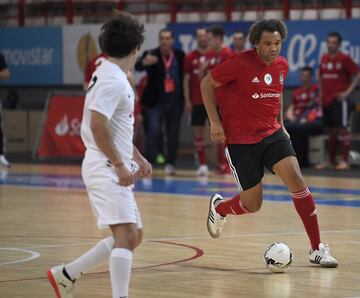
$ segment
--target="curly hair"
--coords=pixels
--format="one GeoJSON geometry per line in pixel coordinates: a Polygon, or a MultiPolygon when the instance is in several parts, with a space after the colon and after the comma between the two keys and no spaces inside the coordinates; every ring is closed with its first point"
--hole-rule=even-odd
{"type": "Polygon", "coordinates": [[[111,57],[122,58],[127,56],[135,49],[140,47],[144,40],[144,25],[128,13],[118,13],[112,17],[104,23],[101,29],[101,43],[103,47],[105,53],[111,57]]]}
{"type": "Polygon", "coordinates": [[[260,41],[262,33],[265,31],[270,32],[274,32],[276,31],[280,33],[282,41],[286,39],[288,32],[287,27],[283,21],[276,19],[270,19],[268,20],[261,20],[253,24],[250,29],[249,34],[249,39],[250,43],[254,45],[258,43],[260,41]]]}

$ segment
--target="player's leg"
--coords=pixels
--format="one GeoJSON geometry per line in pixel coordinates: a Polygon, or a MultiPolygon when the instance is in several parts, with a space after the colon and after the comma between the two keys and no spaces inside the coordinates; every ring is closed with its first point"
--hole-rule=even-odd
{"type": "Polygon", "coordinates": [[[194,105],[192,110],[191,119],[191,124],[194,130],[194,146],[196,155],[199,165],[197,172],[196,171],[197,176],[208,176],[208,169],[206,161],[205,144],[205,123],[207,116],[206,111],[204,105],[194,105]]]}
{"type": "Polygon", "coordinates": [[[6,158],[4,154],[4,138],[3,131],[2,114],[0,111],[0,164],[5,167],[8,167],[8,169],[11,165],[9,161],[6,158]]]}
{"type": "MultiPolygon", "coordinates": [[[[342,114],[339,110],[339,102],[335,101],[329,106],[324,108],[324,119],[328,132],[328,158],[330,167],[336,167],[336,156],[338,144],[339,133],[338,124],[340,119],[339,117],[339,113],[342,114]]],[[[326,168],[327,164],[317,167],[317,169],[321,169],[326,168]]]]}
{"type": "Polygon", "coordinates": [[[146,129],[145,152],[145,156],[150,163],[154,164],[158,150],[158,146],[161,129],[162,125],[161,120],[161,110],[159,106],[154,106],[156,107],[147,108],[145,113],[146,113],[146,129]]]}
{"type": "Polygon", "coordinates": [[[112,289],[112,298],[124,297],[128,297],[130,279],[131,273],[131,269],[133,254],[134,249],[139,245],[141,235],[139,235],[139,231],[136,224],[128,223],[130,224],[119,224],[110,226],[115,240],[114,247],[111,252],[109,262],[110,273],[112,289]]]}
{"type": "Polygon", "coordinates": [[[179,138],[181,119],[183,111],[183,102],[175,102],[167,109],[164,116],[165,118],[165,131],[167,143],[166,150],[166,160],[165,173],[169,175],[175,175],[175,165],[177,154],[179,142],[179,138]]]}
{"type": "MultiPolygon", "coordinates": [[[[290,156],[285,157],[273,165],[272,169],[282,180],[289,189],[292,196],[295,208],[303,223],[311,244],[310,259],[311,262],[319,264],[325,267],[337,267],[337,261],[330,255],[328,246],[323,245],[320,241],[320,235],[316,209],[315,203],[310,191],[307,186],[301,173],[297,160],[294,156],[288,155],[290,156]]],[[[280,141],[273,144],[268,150],[270,155],[276,154],[276,152],[287,152],[289,149],[286,141],[280,141]]]]}
{"type": "Polygon", "coordinates": [[[264,174],[262,162],[262,144],[246,145],[234,145],[232,144],[227,146],[226,155],[233,175],[236,181],[240,193],[229,200],[225,200],[218,194],[213,195],[210,200],[210,204],[207,223],[209,234],[214,238],[218,238],[222,231],[223,225],[225,222],[225,217],[230,214],[235,215],[239,215],[256,212],[261,208],[262,202],[262,189],[261,180],[264,174]]]}
{"type": "Polygon", "coordinates": [[[342,100],[344,101],[338,102],[338,108],[339,112],[337,114],[338,139],[338,140],[341,145],[342,155],[342,160],[336,165],[335,170],[346,170],[350,168],[349,161],[349,155],[351,144],[349,121],[350,111],[347,100],[342,100]]]}

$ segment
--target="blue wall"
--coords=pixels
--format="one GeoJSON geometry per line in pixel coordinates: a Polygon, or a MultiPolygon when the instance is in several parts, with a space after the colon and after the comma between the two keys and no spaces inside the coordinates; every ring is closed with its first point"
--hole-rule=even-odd
{"type": "Polygon", "coordinates": [[[37,28],[14,28],[0,29],[0,50],[4,55],[10,71],[10,80],[5,82],[6,85],[59,85],[63,84],[62,71],[63,66],[62,55],[62,31],[61,27],[41,27],[37,28]]]}

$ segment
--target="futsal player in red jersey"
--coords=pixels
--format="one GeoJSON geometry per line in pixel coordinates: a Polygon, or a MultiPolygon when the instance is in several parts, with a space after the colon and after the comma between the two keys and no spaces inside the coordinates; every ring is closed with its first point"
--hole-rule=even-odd
{"type": "Polygon", "coordinates": [[[294,90],[291,103],[288,107],[285,114],[285,126],[291,138],[292,145],[295,150],[300,167],[304,167],[309,165],[308,153],[309,149],[309,136],[323,133],[322,110],[318,95],[318,85],[312,82],[313,70],[310,66],[306,66],[301,69],[300,76],[301,86],[300,86],[294,90]]]}
{"type": "Polygon", "coordinates": [[[194,145],[199,166],[196,172],[198,176],[208,176],[208,167],[206,162],[205,147],[205,124],[207,117],[206,111],[202,100],[200,88],[200,81],[199,70],[200,64],[204,62],[206,58],[205,57],[208,49],[207,42],[207,32],[205,28],[196,28],[196,34],[197,48],[186,55],[184,62],[184,94],[187,112],[191,114],[191,124],[194,129],[194,145]]]}
{"type": "MultiPolygon", "coordinates": [[[[205,57],[205,61],[200,65],[199,74],[200,78],[202,78],[210,71],[215,67],[219,65],[225,61],[234,54],[233,53],[232,50],[225,45],[223,41],[225,33],[222,27],[218,26],[213,26],[207,29],[207,40],[209,49],[205,57]]],[[[217,169],[220,174],[230,174],[230,169],[226,160],[225,153],[225,148],[224,144],[220,143],[217,149],[218,160],[217,169]]],[[[222,97],[222,89],[218,88],[216,92],[217,97],[222,97]]]]}
{"type": "Polygon", "coordinates": [[[107,58],[107,55],[104,53],[103,48],[101,41],[101,37],[99,35],[98,43],[101,51],[102,52],[89,60],[87,65],[85,71],[83,86],[83,89],[86,93],[89,84],[91,80],[92,76],[92,75],[100,64],[107,58]]]}
{"type": "MultiPolygon", "coordinates": [[[[335,32],[330,32],[327,38],[327,46],[328,52],[322,56],[319,70],[320,88],[320,95],[322,100],[325,126],[327,127],[329,135],[329,163],[338,170],[345,170],[349,168],[348,157],[349,159],[350,143],[349,114],[349,96],[360,80],[360,73],[359,68],[351,58],[351,57],[341,52],[340,49],[342,39],[339,33],[335,32]],[[342,143],[342,160],[336,164],[336,153],[338,143],[342,143]]],[[[323,169],[328,165],[320,165],[316,168],[323,169]]]]}
{"type": "Polygon", "coordinates": [[[211,126],[211,136],[213,141],[227,144],[226,153],[232,173],[236,180],[240,193],[231,199],[225,201],[220,194],[214,194],[211,198],[207,224],[210,235],[216,239],[220,236],[226,216],[230,214],[239,215],[254,213],[260,209],[263,201],[262,180],[265,167],[280,177],[291,193],[295,207],[304,225],[311,243],[309,261],[324,267],[337,267],[338,263],[330,254],[328,246],[321,243],[316,209],[313,198],[303,178],[288,135],[283,125],[282,108],[282,94],[284,86],[284,81],[288,72],[288,64],[284,57],[279,56],[282,43],[287,35],[287,28],[283,21],[272,19],[256,22],[250,29],[249,40],[256,48],[235,55],[209,73],[201,82],[202,95],[211,126]],[[215,89],[222,86],[224,90],[224,96],[215,100],[215,89]],[[217,111],[217,103],[220,109],[221,121],[217,111]]]}

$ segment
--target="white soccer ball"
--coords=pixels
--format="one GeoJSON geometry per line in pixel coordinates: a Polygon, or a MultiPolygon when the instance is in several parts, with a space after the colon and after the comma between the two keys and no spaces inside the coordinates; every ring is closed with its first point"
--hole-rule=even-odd
{"type": "Polygon", "coordinates": [[[282,273],[286,271],[292,263],[293,261],[293,254],[289,247],[285,244],[280,242],[276,242],[276,243],[271,244],[265,252],[264,255],[264,259],[266,266],[271,272],[278,273],[282,273]]]}

